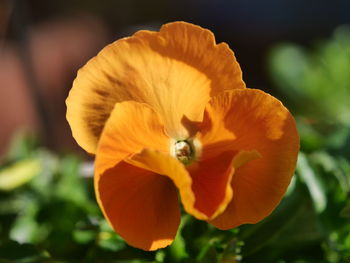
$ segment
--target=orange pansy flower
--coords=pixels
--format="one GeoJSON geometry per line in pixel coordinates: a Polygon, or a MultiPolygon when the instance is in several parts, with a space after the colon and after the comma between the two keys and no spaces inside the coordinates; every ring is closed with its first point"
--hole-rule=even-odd
{"type": "Polygon", "coordinates": [[[259,90],[246,88],[242,78],[242,73],[233,53],[225,43],[216,44],[214,36],[209,30],[184,22],[174,22],[162,26],[159,32],[139,31],[130,37],[121,39],[107,46],[80,70],[67,99],[67,117],[75,139],[84,150],[96,155],[94,182],[97,200],[106,218],[114,229],[131,245],[146,250],[153,250],[170,245],[176,234],[180,219],[180,208],[178,200],[178,192],[185,210],[200,220],[205,220],[221,229],[229,229],[245,223],[256,223],[271,213],[283,196],[294,172],[299,146],[299,139],[293,117],[277,99],[259,90]]]}

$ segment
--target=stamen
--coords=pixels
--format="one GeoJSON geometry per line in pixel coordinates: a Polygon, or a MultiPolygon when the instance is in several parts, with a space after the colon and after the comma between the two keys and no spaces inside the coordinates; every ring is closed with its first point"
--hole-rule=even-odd
{"type": "Polygon", "coordinates": [[[194,153],[191,145],[188,141],[182,140],[184,141],[177,141],[174,146],[174,153],[176,158],[180,161],[185,164],[189,164],[191,161],[194,153]]]}

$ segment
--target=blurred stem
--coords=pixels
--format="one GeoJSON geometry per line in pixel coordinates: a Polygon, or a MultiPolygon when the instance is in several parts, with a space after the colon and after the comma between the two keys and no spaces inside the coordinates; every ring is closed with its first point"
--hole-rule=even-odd
{"type": "Polygon", "coordinates": [[[28,4],[26,0],[12,0],[13,12],[12,21],[12,28],[16,38],[18,46],[19,55],[22,60],[26,79],[27,79],[29,90],[35,105],[35,109],[40,119],[41,129],[42,132],[41,137],[46,144],[50,147],[50,140],[47,138],[51,138],[52,132],[49,123],[49,118],[47,112],[45,108],[44,101],[41,95],[33,66],[30,47],[30,44],[28,36],[28,29],[27,27],[29,18],[28,17],[28,4]]]}
{"type": "Polygon", "coordinates": [[[13,2],[10,0],[6,0],[8,1],[0,1],[0,16],[3,16],[1,17],[0,18],[0,52],[3,52],[3,49],[5,45],[5,41],[9,30],[9,21],[11,16],[13,12],[13,2]]]}

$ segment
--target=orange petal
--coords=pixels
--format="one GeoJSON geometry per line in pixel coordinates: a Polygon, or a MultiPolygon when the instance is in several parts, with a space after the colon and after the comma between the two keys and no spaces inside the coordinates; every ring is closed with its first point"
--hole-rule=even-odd
{"type": "Polygon", "coordinates": [[[244,88],[241,71],[233,53],[225,43],[216,44],[213,34],[209,30],[184,22],[175,22],[163,26],[159,32],[139,31],[131,37],[119,40],[107,46],[95,57],[88,62],[78,73],[66,102],[67,106],[67,119],[70,124],[74,137],[81,146],[89,152],[95,153],[98,141],[103,128],[116,102],[131,100],[147,103],[159,113],[164,121],[168,134],[176,139],[185,139],[188,135],[187,129],[180,123],[184,115],[192,121],[201,121],[204,108],[210,97],[225,89],[244,88]]]}
{"type": "MultiPolygon", "coordinates": [[[[213,106],[209,103],[206,108],[204,113],[204,117],[202,123],[198,124],[197,130],[200,130],[196,135],[197,141],[201,142],[200,143],[200,155],[199,157],[201,160],[210,159],[221,154],[222,152],[235,150],[235,154],[238,152],[234,145],[234,140],[236,139],[236,135],[229,129],[224,125],[225,121],[223,116],[227,114],[213,106]]],[[[220,98],[223,96],[217,96],[220,98]]]]}
{"type": "Polygon", "coordinates": [[[190,166],[188,169],[193,181],[192,188],[196,198],[196,201],[194,205],[197,209],[203,213],[210,219],[214,218],[225,210],[232,198],[233,193],[231,185],[232,177],[234,173],[233,158],[233,152],[225,152],[220,155],[213,158],[197,162],[190,166]]]}
{"type": "Polygon", "coordinates": [[[98,202],[106,218],[117,232],[131,245],[146,250],[153,250],[169,245],[174,238],[179,222],[180,215],[176,190],[169,179],[151,172],[133,166],[124,162],[122,160],[140,151],[145,147],[150,147],[165,152],[169,152],[169,139],[164,132],[164,127],[157,114],[147,105],[132,101],[127,101],[116,104],[103,130],[96,155],[94,183],[98,202]]]}
{"type": "Polygon", "coordinates": [[[141,151],[144,148],[149,148],[156,149],[163,152],[169,152],[170,145],[170,139],[164,134],[164,127],[158,116],[148,105],[130,101],[115,104],[115,106],[107,122],[102,134],[96,156],[96,175],[102,174],[106,170],[113,167],[119,162],[131,155],[141,151]]]}
{"type": "MultiPolygon", "coordinates": [[[[227,131],[232,133],[235,139],[228,144],[232,151],[248,151],[248,155],[244,154],[235,160],[236,170],[232,182],[234,197],[224,212],[210,222],[221,229],[229,229],[244,223],[256,223],[270,214],[280,201],[289,184],[295,168],[299,146],[299,139],[294,120],[292,116],[279,100],[261,91],[250,89],[227,91],[216,97],[214,97],[207,108],[207,114],[213,123],[222,123],[227,131]]],[[[220,147],[211,147],[211,154],[220,152],[220,147]]],[[[203,144],[203,154],[207,147],[203,144]]],[[[228,150],[224,146],[221,150],[228,150]]]]}
{"type": "Polygon", "coordinates": [[[131,164],[150,171],[167,176],[171,179],[179,190],[182,203],[186,211],[199,219],[206,220],[213,218],[223,211],[232,198],[232,190],[230,185],[232,176],[234,172],[232,164],[233,154],[229,152],[223,154],[213,159],[200,162],[188,167],[188,172],[184,165],[174,158],[160,152],[148,149],[144,149],[141,153],[133,156],[126,161],[131,164]]]}
{"type": "Polygon", "coordinates": [[[180,212],[176,189],[168,178],[133,166],[124,162],[122,162],[114,167],[105,171],[96,177],[100,179],[95,180],[96,197],[105,217],[117,233],[124,238],[127,243],[135,247],[145,250],[154,250],[168,246],[174,240],[180,221],[180,212]]]}

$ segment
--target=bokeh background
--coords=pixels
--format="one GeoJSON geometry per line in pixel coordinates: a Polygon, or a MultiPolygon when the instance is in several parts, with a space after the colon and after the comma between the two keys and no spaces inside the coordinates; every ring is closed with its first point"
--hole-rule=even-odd
{"type": "Polygon", "coordinates": [[[255,0],[182,0],[176,1],[154,0],[107,0],[103,1],[81,0],[64,1],[24,0],[0,0],[0,258],[0,262],[206,262],[258,262],[285,263],[322,262],[341,263],[350,262],[350,30],[350,2],[345,0],[282,0],[259,1],[255,0]],[[95,201],[91,183],[92,159],[75,144],[65,117],[65,100],[78,69],[108,43],[142,29],[158,30],[161,24],[181,19],[212,30],[218,42],[227,42],[234,51],[243,71],[243,77],[248,87],[261,89],[279,98],[295,115],[301,138],[301,149],[296,174],[285,198],[275,212],[261,223],[224,232],[213,228],[184,214],[178,238],[172,247],[155,252],[144,252],[128,247],[108,226],[102,217],[95,201]]]}

